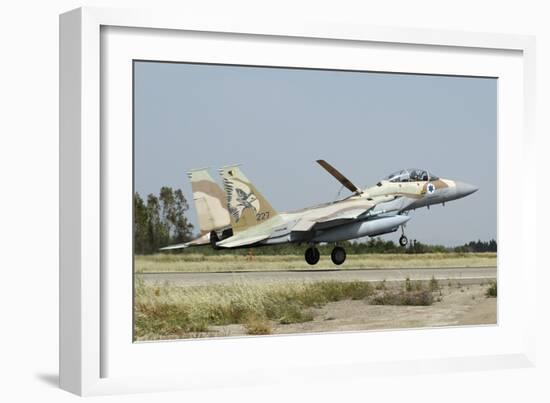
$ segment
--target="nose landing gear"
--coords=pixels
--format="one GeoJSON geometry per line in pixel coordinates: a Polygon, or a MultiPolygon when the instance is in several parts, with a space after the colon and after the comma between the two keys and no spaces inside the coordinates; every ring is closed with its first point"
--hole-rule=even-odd
{"type": "Polygon", "coordinates": [[[402,234],[400,238],[399,237],[399,242],[400,246],[404,247],[406,246],[408,242],[408,238],[405,236],[404,231],[404,226],[401,226],[402,232],[402,234]]]}

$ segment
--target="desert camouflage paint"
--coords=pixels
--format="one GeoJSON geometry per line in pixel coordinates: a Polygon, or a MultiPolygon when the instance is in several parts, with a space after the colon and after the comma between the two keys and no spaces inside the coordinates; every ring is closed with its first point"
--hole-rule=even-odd
{"type": "Polygon", "coordinates": [[[191,183],[193,194],[193,198],[197,215],[201,236],[209,233],[212,231],[219,230],[230,226],[230,220],[227,208],[227,202],[225,193],[209,174],[207,169],[198,169],[187,173],[191,183]]]}

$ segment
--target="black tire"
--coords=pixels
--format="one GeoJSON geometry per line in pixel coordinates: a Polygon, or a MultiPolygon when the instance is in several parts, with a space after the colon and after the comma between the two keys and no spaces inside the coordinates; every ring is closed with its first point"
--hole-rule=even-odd
{"type": "Polygon", "coordinates": [[[306,262],[310,265],[314,265],[317,264],[320,259],[320,253],[318,249],[314,247],[311,247],[306,250],[305,254],[305,258],[306,262]]]}
{"type": "Polygon", "coordinates": [[[404,235],[402,235],[399,239],[399,244],[403,247],[407,245],[408,241],[407,237],[404,235]]]}
{"type": "Polygon", "coordinates": [[[336,246],[332,251],[331,254],[331,258],[332,262],[336,265],[341,265],[346,259],[346,253],[344,249],[344,248],[336,246]]]}

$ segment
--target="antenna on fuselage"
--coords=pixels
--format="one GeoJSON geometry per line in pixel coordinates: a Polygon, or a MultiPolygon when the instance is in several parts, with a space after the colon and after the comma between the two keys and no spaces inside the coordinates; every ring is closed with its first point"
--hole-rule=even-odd
{"type": "Polygon", "coordinates": [[[341,193],[344,187],[343,184],[339,189],[334,199],[334,202],[338,200],[339,200],[341,193]]]}

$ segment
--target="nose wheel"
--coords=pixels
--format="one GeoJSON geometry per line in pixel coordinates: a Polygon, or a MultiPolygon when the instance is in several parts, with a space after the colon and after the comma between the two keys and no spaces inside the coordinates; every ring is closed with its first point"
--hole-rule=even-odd
{"type": "Polygon", "coordinates": [[[320,258],[320,254],[319,250],[315,247],[310,247],[306,250],[305,254],[305,258],[306,262],[310,265],[314,265],[317,264],[320,258]]]}
{"type": "Polygon", "coordinates": [[[405,247],[408,243],[408,239],[405,235],[404,232],[404,228],[405,227],[401,226],[402,232],[402,234],[400,238],[399,237],[399,242],[400,246],[405,247]]]}

